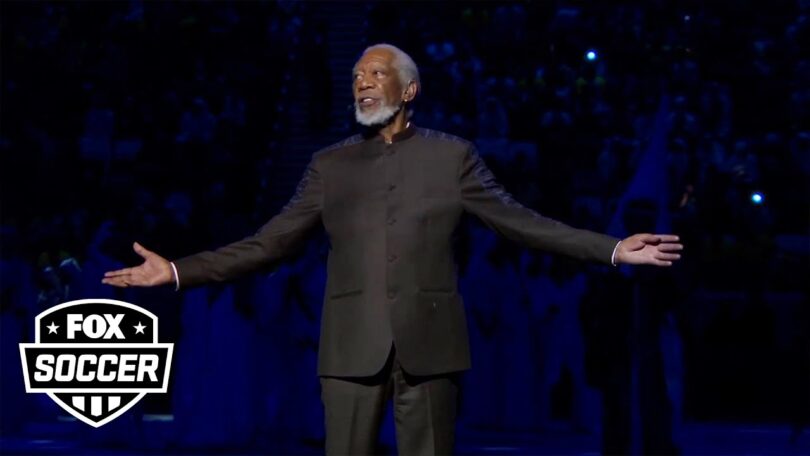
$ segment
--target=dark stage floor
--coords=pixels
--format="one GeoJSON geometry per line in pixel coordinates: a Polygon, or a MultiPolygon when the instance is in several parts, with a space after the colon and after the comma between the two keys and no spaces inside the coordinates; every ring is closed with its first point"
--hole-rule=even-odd
{"type": "MultiPolygon", "coordinates": [[[[265,442],[248,449],[200,449],[174,448],[170,440],[172,423],[168,420],[144,423],[142,436],[129,443],[119,437],[94,438],[92,428],[83,428],[77,423],[64,422],[56,424],[34,426],[26,431],[29,435],[39,434],[36,438],[4,436],[0,441],[0,451],[5,455],[125,455],[148,455],[167,454],[190,455],[198,454],[215,455],[252,455],[281,454],[300,455],[321,454],[320,443],[315,441],[283,446],[272,442],[265,442]],[[138,446],[137,450],[129,449],[138,446]]],[[[810,429],[797,435],[789,425],[739,424],[726,423],[688,423],[681,428],[679,441],[685,455],[810,455],[810,429]]],[[[460,429],[457,440],[457,455],[599,455],[599,442],[597,437],[563,430],[545,433],[511,433],[460,429]]]]}

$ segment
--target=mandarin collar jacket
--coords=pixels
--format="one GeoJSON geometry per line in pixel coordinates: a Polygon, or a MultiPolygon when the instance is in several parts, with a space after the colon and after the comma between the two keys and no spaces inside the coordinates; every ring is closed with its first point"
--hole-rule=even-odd
{"type": "Polygon", "coordinates": [[[179,285],[187,287],[213,281],[224,281],[258,268],[276,264],[294,251],[318,223],[323,225],[330,241],[318,360],[319,376],[370,376],[378,373],[384,366],[391,348],[394,343],[403,369],[413,375],[430,375],[463,370],[471,367],[467,326],[462,300],[457,291],[457,279],[451,238],[463,211],[471,213],[500,234],[523,245],[580,259],[610,264],[617,238],[571,227],[541,215],[519,204],[498,184],[470,142],[442,132],[410,126],[387,143],[380,135],[356,135],[314,154],[293,196],[283,209],[252,236],[213,251],[202,252],[175,262],[179,285]]]}

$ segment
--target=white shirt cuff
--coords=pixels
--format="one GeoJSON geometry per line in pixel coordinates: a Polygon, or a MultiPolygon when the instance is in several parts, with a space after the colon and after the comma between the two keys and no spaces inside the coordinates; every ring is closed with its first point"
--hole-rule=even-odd
{"type": "Polygon", "coordinates": [[[174,263],[170,261],[170,265],[172,269],[174,280],[176,285],[175,287],[175,291],[178,291],[180,287],[178,271],[174,263]]]}
{"type": "Polygon", "coordinates": [[[615,260],[616,259],[616,255],[618,248],[619,244],[620,246],[621,241],[619,241],[614,248],[611,258],[611,264],[614,266],[618,266],[615,260]]]}

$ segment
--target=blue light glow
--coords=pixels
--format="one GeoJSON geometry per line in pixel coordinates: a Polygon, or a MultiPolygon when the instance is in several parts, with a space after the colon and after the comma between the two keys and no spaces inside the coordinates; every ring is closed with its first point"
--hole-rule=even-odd
{"type": "Polygon", "coordinates": [[[759,192],[755,192],[751,194],[751,202],[758,205],[763,203],[764,201],[764,195],[759,192]]]}
{"type": "Polygon", "coordinates": [[[597,55],[596,51],[592,50],[588,50],[585,56],[588,61],[593,61],[597,59],[597,55]]]}

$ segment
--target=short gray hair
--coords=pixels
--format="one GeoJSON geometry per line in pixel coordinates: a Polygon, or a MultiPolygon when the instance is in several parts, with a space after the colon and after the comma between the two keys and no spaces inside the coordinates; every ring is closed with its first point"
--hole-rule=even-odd
{"type": "Polygon", "coordinates": [[[401,84],[405,87],[413,80],[421,89],[421,83],[418,68],[413,59],[406,53],[399,48],[393,45],[385,43],[379,43],[368,47],[364,50],[363,55],[373,50],[384,49],[392,52],[394,56],[393,66],[397,69],[401,84]]]}

